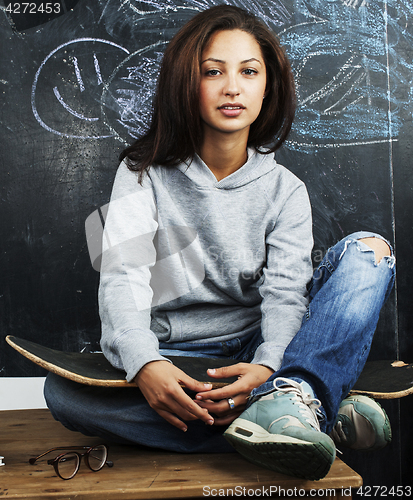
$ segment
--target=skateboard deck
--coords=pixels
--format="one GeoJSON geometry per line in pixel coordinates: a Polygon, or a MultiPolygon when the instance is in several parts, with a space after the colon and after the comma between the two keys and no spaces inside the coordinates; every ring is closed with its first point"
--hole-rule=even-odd
{"type": "MultiPolygon", "coordinates": [[[[5,338],[8,344],[21,354],[43,368],[60,376],[82,384],[109,387],[136,387],[135,383],[130,383],[125,380],[126,373],[113,367],[101,352],[93,353],[65,352],[49,348],[33,342],[9,335],[5,338]]],[[[214,389],[235,381],[237,377],[221,379],[211,378],[207,375],[207,368],[218,368],[238,363],[238,361],[225,358],[208,358],[177,356],[163,356],[191,377],[203,383],[211,383],[214,389]]]]}
{"type": "MultiPolygon", "coordinates": [[[[125,379],[125,372],[117,369],[112,366],[102,353],[91,353],[65,352],[49,348],[36,343],[9,335],[5,338],[9,345],[27,358],[43,368],[56,374],[82,384],[109,387],[136,387],[135,383],[128,383],[125,379]]],[[[400,361],[382,360],[367,362],[358,380],[350,393],[355,394],[363,394],[378,399],[393,399],[403,397],[413,393],[413,364],[407,364],[400,361]]],[[[238,361],[225,358],[208,358],[177,356],[165,356],[176,366],[181,369],[191,377],[201,382],[211,383],[214,388],[222,387],[235,381],[236,377],[221,379],[210,378],[205,371],[209,368],[217,368],[237,363],[238,361]]]]}

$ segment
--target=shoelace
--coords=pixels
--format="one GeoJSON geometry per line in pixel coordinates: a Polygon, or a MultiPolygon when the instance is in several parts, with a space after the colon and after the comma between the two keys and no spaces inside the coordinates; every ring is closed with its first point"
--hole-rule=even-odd
{"type": "Polygon", "coordinates": [[[279,391],[285,393],[292,393],[295,395],[296,403],[300,408],[299,412],[304,416],[306,421],[317,430],[320,431],[320,427],[316,412],[321,405],[321,402],[317,399],[313,398],[310,393],[305,393],[302,385],[292,380],[280,377],[277,377],[273,383],[275,388],[279,391]],[[277,382],[284,384],[281,386],[277,386],[277,382]]]}

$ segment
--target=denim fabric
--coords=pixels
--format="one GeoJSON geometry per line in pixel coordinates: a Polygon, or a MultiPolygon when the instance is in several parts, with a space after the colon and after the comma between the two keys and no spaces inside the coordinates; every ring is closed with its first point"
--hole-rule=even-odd
{"type": "MultiPolygon", "coordinates": [[[[324,431],[329,432],[335,420],[339,405],[357,379],[367,358],[381,308],[393,286],[395,270],[395,257],[385,257],[380,264],[376,264],[373,250],[358,239],[369,237],[381,237],[372,233],[360,232],[347,237],[329,250],[314,275],[309,285],[310,302],[300,329],[285,351],[282,367],[250,395],[250,405],[265,393],[274,391],[273,380],[280,376],[308,382],[322,403],[321,424],[324,431]]],[[[131,388],[119,389],[86,386],[49,374],[45,386],[45,398],[53,416],[69,429],[124,444],[137,444],[183,452],[229,452],[234,450],[222,437],[224,428],[217,426],[208,426],[199,421],[188,422],[188,431],[184,433],[171,425],[150,408],[140,391],[131,388]]],[[[169,351],[161,350],[162,354],[209,356],[228,356],[241,361],[249,361],[262,340],[259,329],[245,339],[235,339],[225,342],[197,345],[179,345],[167,344],[169,351]]]]}
{"type": "Polygon", "coordinates": [[[203,342],[174,342],[176,343],[159,342],[160,354],[164,356],[181,356],[227,358],[239,360],[241,362],[249,362],[253,359],[255,351],[263,341],[260,328],[241,338],[237,337],[229,340],[209,343],[203,342]]]}
{"type": "MultiPolygon", "coordinates": [[[[45,398],[53,416],[69,429],[91,436],[99,436],[106,440],[122,444],[139,444],[162,449],[189,453],[234,452],[234,450],[221,435],[226,428],[219,426],[209,426],[200,421],[187,422],[188,430],[184,433],[167,422],[150,407],[139,390],[131,388],[108,388],[84,386],[50,373],[47,377],[44,390],[45,398]]],[[[228,341],[209,343],[160,343],[160,353],[166,356],[227,357],[244,362],[251,361],[257,348],[263,341],[260,328],[241,339],[237,337],[228,341]]]]}
{"type": "Polygon", "coordinates": [[[339,406],[357,380],[363,368],[368,356],[381,309],[392,289],[395,275],[395,256],[385,257],[377,265],[373,250],[359,239],[370,237],[382,237],[368,232],[358,232],[347,237],[328,250],[319,267],[315,271],[308,288],[310,301],[300,329],[285,351],[281,368],[271,376],[265,384],[252,391],[250,404],[263,395],[275,390],[272,381],[278,377],[291,378],[299,382],[304,380],[314,389],[315,395],[322,403],[321,429],[328,433],[334,425],[339,406]]]}

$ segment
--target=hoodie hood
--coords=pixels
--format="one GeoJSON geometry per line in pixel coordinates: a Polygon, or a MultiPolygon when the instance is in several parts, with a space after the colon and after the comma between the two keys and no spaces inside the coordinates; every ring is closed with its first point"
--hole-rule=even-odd
{"type": "Polygon", "coordinates": [[[228,176],[218,181],[213,173],[199,156],[195,155],[194,159],[185,163],[180,164],[177,168],[197,186],[205,188],[223,189],[227,190],[241,187],[250,183],[258,179],[278,167],[273,153],[267,154],[259,154],[253,148],[248,148],[248,160],[243,166],[228,176]]]}

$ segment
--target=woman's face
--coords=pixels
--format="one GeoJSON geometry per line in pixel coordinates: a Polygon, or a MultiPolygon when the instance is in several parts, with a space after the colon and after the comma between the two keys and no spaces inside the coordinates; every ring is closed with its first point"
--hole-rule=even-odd
{"type": "Polygon", "coordinates": [[[240,30],[233,30],[229,31],[220,31],[213,34],[202,54],[201,63],[200,106],[200,113],[205,133],[214,131],[225,134],[242,133],[248,135],[250,126],[256,119],[260,112],[265,94],[266,84],[266,69],[261,49],[259,45],[253,36],[240,30]]]}

